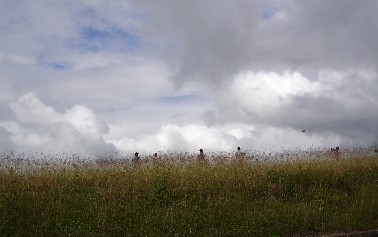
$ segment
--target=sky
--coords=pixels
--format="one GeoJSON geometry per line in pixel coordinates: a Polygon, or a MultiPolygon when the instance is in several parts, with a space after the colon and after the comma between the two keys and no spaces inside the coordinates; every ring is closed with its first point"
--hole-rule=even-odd
{"type": "Polygon", "coordinates": [[[376,144],[378,140],[378,1],[328,0],[196,0],[188,1],[166,0],[157,1],[135,0],[76,0],[54,1],[0,0],[0,151],[27,152],[64,152],[82,154],[106,154],[116,151],[129,156],[138,151],[142,156],[159,152],[178,151],[197,152],[201,147],[205,152],[232,151],[239,146],[244,150],[273,150],[343,147],[376,144]]]}

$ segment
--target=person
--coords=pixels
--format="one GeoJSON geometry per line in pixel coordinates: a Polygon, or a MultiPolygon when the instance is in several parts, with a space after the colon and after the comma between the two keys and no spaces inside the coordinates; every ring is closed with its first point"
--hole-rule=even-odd
{"type": "Polygon", "coordinates": [[[237,147],[237,151],[235,155],[235,158],[238,160],[242,160],[244,157],[245,153],[242,152],[240,147],[237,147]]]}
{"type": "Polygon", "coordinates": [[[340,160],[339,159],[339,147],[334,148],[336,149],[332,148],[331,147],[331,152],[333,152],[335,156],[336,161],[340,160]]]}
{"type": "Polygon", "coordinates": [[[200,151],[200,153],[197,157],[197,161],[200,163],[206,162],[205,161],[205,156],[203,152],[203,149],[198,150],[200,151]]]}
{"type": "Polygon", "coordinates": [[[134,159],[132,160],[134,164],[134,166],[139,165],[140,164],[140,160],[139,153],[137,152],[135,152],[134,157],[134,159]]]}
{"type": "Polygon", "coordinates": [[[153,155],[153,163],[155,166],[158,162],[158,155],[159,154],[155,153],[153,155]]]}
{"type": "Polygon", "coordinates": [[[339,147],[336,147],[336,149],[332,148],[331,149],[332,152],[338,153],[339,149],[339,147]]]}

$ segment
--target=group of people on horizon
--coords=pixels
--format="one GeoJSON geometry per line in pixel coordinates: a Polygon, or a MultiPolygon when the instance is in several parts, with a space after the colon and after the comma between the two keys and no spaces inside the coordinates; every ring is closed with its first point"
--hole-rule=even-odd
{"type": "MultiPolygon", "coordinates": [[[[197,156],[197,162],[200,163],[205,163],[206,161],[206,159],[203,148],[199,149],[199,153],[197,156]]],[[[237,147],[237,152],[236,150],[235,156],[236,160],[243,160],[245,156],[245,153],[241,151],[241,147],[237,147]]],[[[139,164],[141,163],[141,159],[138,152],[135,152],[133,160],[132,160],[134,164],[139,164]]],[[[338,162],[339,158],[339,147],[335,147],[337,148],[331,148],[331,152],[335,155],[335,158],[338,162]]],[[[158,155],[159,154],[155,153],[153,155],[153,162],[155,163],[158,159],[158,155]]],[[[375,152],[378,152],[376,149],[375,152]]]]}
{"type": "MultiPolygon", "coordinates": [[[[134,157],[132,160],[134,164],[140,164],[141,162],[141,158],[139,157],[139,153],[137,152],[135,152],[134,157]]],[[[157,157],[158,155],[159,154],[155,153],[153,155],[153,161],[154,163],[157,161],[157,157]]]]}
{"type": "MultiPolygon", "coordinates": [[[[198,150],[200,152],[197,156],[197,161],[198,163],[202,163],[206,162],[206,158],[203,150],[202,148],[198,150]]],[[[237,147],[237,150],[235,154],[235,158],[238,160],[240,160],[244,158],[245,154],[246,153],[242,152],[240,147],[237,147]]],[[[134,157],[132,160],[134,164],[139,164],[141,163],[141,159],[138,152],[135,152],[134,157]]],[[[154,153],[153,156],[153,162],[157,161],[158,157],[157,158],[158,154],[156,153],[154,153]]]]}

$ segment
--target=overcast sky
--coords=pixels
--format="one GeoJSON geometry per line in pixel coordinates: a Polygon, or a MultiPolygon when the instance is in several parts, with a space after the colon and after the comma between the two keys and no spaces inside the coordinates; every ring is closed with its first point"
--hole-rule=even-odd
{"type": "Polygon", "coordinates": [[[324,147],[370,145],[378,141],[378,1],[328,0],[194,0],[188,1],[166,0],[156,1],[134,0],[76,0],[54,1],[0,0],[0,150],[20,152],[72,152],[82,154],[96,154],[120,151],[127,155],[136,152],[146,155],[161,151],[182,151],[197,152],[201,147],[205,151],[230,151],[239,146],[245,150],[306,149],[310,147],[324,147]]]}

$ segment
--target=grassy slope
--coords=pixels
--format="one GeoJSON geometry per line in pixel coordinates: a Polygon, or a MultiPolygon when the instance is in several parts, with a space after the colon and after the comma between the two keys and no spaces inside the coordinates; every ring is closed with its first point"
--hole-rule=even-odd
{"type": "Polygon", "coordinates": [[[191,236],[300,236],[317,233],[372,229],[377,227],[378,215],[378,158],[373,157],[351,158],[336,162],[332,160],[286,163],[256,163],[234,162],[225,164],[221,162],[211,165],[199,165],[195,164],[179,165],[174,163],[133,169],[128,166],[120,167],[79,167],[69,170],[56,170],[49,168],[32,173],[13,172],[9,169],[0,171],[0,233],[5,236],[191,236]]]}

